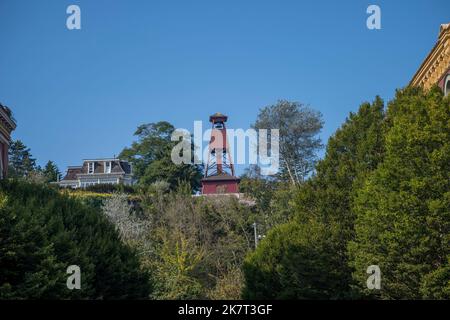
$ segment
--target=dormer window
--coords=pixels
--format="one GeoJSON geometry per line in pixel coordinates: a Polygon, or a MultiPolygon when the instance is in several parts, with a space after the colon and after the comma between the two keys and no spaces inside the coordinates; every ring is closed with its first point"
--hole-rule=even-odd
{"type": "Polygon", "coordinates": [[[111,173],[111,161],[106,161],[104,164],[104,173],[111,173]]]}
{"type": "Polygon", "coordinates": [[[88,165],[88,174],[92,174],[94,173],[95,163],[93,162],[89,162],[88,165]]]}

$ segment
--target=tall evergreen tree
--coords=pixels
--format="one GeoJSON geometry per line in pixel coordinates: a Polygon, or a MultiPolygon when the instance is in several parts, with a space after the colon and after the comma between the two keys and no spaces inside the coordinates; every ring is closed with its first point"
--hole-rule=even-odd
{"type": "Polygon", "coordinates": [[[16,140],[11,143],[9,150],[9,175],[14,178],[21,178],[26,177],[32,172],[36,170],[36,160],[33,158],[29,148],[26,147],[22,141],[16,140]]]}
{"type": "Polygon", "coordinates": [[[54,182],[59,180],[61,175],[61,174],[57,166],[54,162],[49,160],[42,171],[42,173],[44,176],[46,180],[46,182],[54,182]]]}
{"type": "Polygon", "coordinates": [[[250,256],[245,267],[246,283],[246,297],[265,298],[265,293],[270,293],[269,298],[347,298],[353,296],[351,270],[348,265],[347,244],[354,236],[353,224],[355,217],[351,209],[354,192],[354,188],[362,183],[369,172],[376,168],[383,156],[384,104],[378,96],[372,104],[363,103],[356,114],[352,113],[344,124],[329,140],[327,147],[325,158],[317,164],[317,174],[296,191],[296,197],[294,201],[295,219],[286,226],[274,229],[263,242],[270,242],[265,246],[261,245],[254,256],[250,256]],[[287,276],[293,269],[297,271],[291,276],[287,276]],[[281,242],[272,247],[273,241],[281,242]],[[258,267],[269,263],[270,267],[258,267]],[[258,279],[261,283],[256,283],[251,279],[258,279]],[[272,269],[271,273],[265,270],[272,269]]]}
{"type": "Polygon", "coordinates": [[[395,98],[388,107],[387,116],[389,128],[386,134],[386,152],[384,160],[359,190],[354,205],[356,216],[356,238],[349,246],[354,275],[361,291],[367,294],[389,299],[450,298],[450,97],[443,98],[441,91],[436,87],[427,93],[414,87],[398,91],[395,98]],[[366,289],[366,268],[371,265],[378,265],[381,270],[381,291],[366,289]]]}
{"type": "Polygon", "coordinates": [[[368,174],[373,171],[382,160],[384,153],[384,142],[383,138],[385,123],[384,104],[381,98],[376,97],[372,104],[366,103],[362,104],[357,113],[352,113],[343,125],[329,140],[325,157],[317,166],[317,174],[298,194],[297,202],[298,222],[302,224],[309,224],[311,219],[316,220],[326,226],[323,236],[329,239],[331,249],[334,253],[333,260],[329,265],[329,269],[324,271],[335,275],[335,281],[339,283],[336,297],[343,297],[354,296],[351,289],[352,281],[351,275],[352,271],[348,264],[347,243],[354,238],[354,227],[355,215],[352,209],[352,205],[356,189],[364,182],[368,174]]]}

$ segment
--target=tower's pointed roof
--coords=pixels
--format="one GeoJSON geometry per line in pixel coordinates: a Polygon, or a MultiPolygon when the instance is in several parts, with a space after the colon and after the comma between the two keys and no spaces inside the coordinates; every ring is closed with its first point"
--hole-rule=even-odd
{"type": "Polygon", "coordinates": [[[213,120],[222,119],[220,120],[227,121],[228,116],[225,115],[219,112],[217,112],[212,115],[211,115],[209,119],[210,119],[210,122],[213,122],[213,120]]]}

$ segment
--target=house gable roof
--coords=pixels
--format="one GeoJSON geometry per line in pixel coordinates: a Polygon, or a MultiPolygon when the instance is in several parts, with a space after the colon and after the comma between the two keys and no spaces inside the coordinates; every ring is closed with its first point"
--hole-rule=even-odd
{"type": "Polygon", "coordinates": [[[72,166],[68,168],[66,175],[61,181],[73,180],[77,180],[79,175],[88,175],[88,163],[94,162],[94,174],[131,174],[132,172],[131,165],[126,161],[118,159],[110,158],[112,159],[104,158],[106,159],[101,159],[83,160],[83,166],[72,166]],[[111,173],[105,173],[105,162],[111,162],[111,173]]]}

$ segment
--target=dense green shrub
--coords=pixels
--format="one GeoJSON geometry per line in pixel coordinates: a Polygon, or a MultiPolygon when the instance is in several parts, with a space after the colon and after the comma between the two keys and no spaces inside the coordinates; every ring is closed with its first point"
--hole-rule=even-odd
{"type": "Polygon", "coordinates": [[[139,262],[135,252],[121,242],[116,231],[99,210],[87,206],[74,199],[60,194],[55,189],[45,186],[16,181],[1,181],[0,189],[0,299],[71,299],[75,298],[90,299],[148,298],[150,292],[148,276],[140,269],[139,262]],[[69,265],[78,265],[81,269],[81,290],[68,290],[66,284],[67,277],[66,270],[69,265]]]}
{"type": "Polygon", "coordinates": [[[243,298],[248,299],[323,299],[332,298],[339,289],[340,283],[335,280],[339,271],[334,258],[330,241],[322,234],[327,232],[321,224],[312,224],[306,225],[293,222],[281,225],[272,229],[260,244],[255,252],[247,257],[243,267],[245,279],[245,287],[243,291],[243,298]],[[329,270],[334,268],[334,273],[329,270]]]}
{"type": "Polygon", "coordinates": [[[449,97],[443,98],[442,92],[436,87],[428,92],[413,88],[398,91],[395,98],[388,107],[387,118],[389,122],[389,128],[385,136],[386,150],[384,160],[361,187],[355,200],[354,209],[357,217],[355,226],[356,237],[349,246],[354,274],[362,293],[373,295],[365,288],[366,268],[371,265],[378,265],[381,270],[381,291],[376,293],[383,299],[435,299],[450,298],[450,101],[449,97]]]}
{"type": "Polygon", "coordinates": [[[381,100],[377,98],[373,104],[363,104],[357,114],[351,114],[346,122],[329,141],[325,158],[318,164],[316,175],[296,191],[295,214],[293,221],[273,229],[255,252],[249,255],[244,266],[245,281],[244,298],[329,298],[333,299],[362,297],[367,298],[398,299],[450,299],[450,97],[444,98],[441,91],[436,87],[426,92],[417,88],[408,88],[398,91],[395,98],[389,105],[385,114],[381,100]],[[367,290],[367,267],[377,264],[381,270],[381,290],[367,290]]]}

